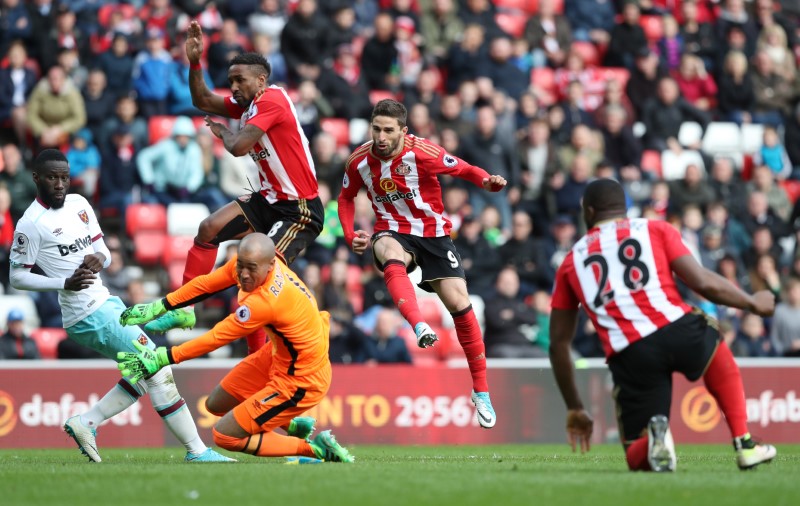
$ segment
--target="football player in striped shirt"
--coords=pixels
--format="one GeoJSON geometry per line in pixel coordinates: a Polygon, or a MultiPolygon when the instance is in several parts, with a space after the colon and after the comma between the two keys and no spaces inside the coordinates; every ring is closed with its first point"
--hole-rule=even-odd
{"type": "MultiPolygon", "coordinates": [[[[265,233],[274,241],[279,254],[290,264],[300,252],[320,234],[323,226],[324,209],[318,195],[318,185],[308,141],[300,125],[293,103],[283,88],[268,83],[272,67],[263,56],[255,53],[240,54],[231,59],[228,74],[232,96],[226,97],[215,93],[206,86],[200,62],[203,50],[202,32],[198,23],[193,20],[188,29],[185,50],[190,63],[189,84],[194,106],[210,114],[239,120],[239,129],[235,132],[206,116],[206,123],[212,134],[221,140],[226,150],[235,156],[249,155],[258,167],[258,187],[216,211],[201,223],[187,258],[183,279],[184,284],[197,276],[209,273],[215,265],[219,243],[240,238],[254,231],[265,233]]],[[[196,320],[193,307],[170,311],[144,327],[148,331],[165,332],[172,328],[194,327],[196,320]]],[[[267,335],[259,329],[247,338],[251,354],[264,344],[267,335]]]]}
{"type": "Polygon", "coordinates": [[[583,307],[597,330],[614,380],[619,426],[630,470],[674,471],[676,466],[674,445],[669,428],[673,373],[679,372],[692,382],[702,379],[724,414],[731,434],[739,468],[748,469],[772,460],[776,454],[774,446],[755,443],[748,432],[746,404],[740,371],[728,347],[721,338],[716,321],[686,303],[678,292],[673,272],[690,288],[712,302],[767,316],[774,312],[775,296],[768,290],[747,294],[719,275],[700,266],[683,243],[679,232],[668,223],[646,219],[627,219],[625,194],[621,185],[612,179],[600,179],[588,184],[583,197],[583,215],[588,231],[572,248],[557,271],[550,324],[550,357],[556,379],[567,407],[567,432],[574,451],[577,442],[583,451],[589,450],[593,421],[584,408],[576,387],[571,362],[571,343],[576,329],[578,308],[583,307]]]}
{"type": "Polygon", "coordinates": [[[450,237],[451,223],[444,215],[441,189],[437,175],[446,174],[464,179],[487,191],[497,192],[506,186],[506,180],[467,163],[427,140],[407,134],[407,109],[397,101],[386,99],[377,103],[372,113],[371,124],[372,139],[354,151],[347,161],[338,210],[346,240],[355,253],[362,254],[371,242],[375,266],[384,273],[387,287],[399,311],[414,329],[420,348],[432,346],[439,338],[422,317],[408,273],[420,266],[422,273],[421,289],[437,294],[453,318],[459,342],[464,350],[472,377],[473,387],[471,398],[476,407],[480,425],[487,429],[496,424],[496,415],[491,403],[486,375],[485,346],[470,300],[461,259],[450,237]],[[375,231],[371,237],[365,230],[354,230],[355,199],[360,188],[366,188],[376,217],[375,231]]]}

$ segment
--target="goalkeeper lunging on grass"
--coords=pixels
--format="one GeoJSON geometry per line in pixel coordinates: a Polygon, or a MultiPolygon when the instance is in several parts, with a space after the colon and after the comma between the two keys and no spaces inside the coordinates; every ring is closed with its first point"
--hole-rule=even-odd
{"type": "Polygon", "coordinates": [[[125,310],[120,318],[122,325],[138,325],[148,322],[170,310],[196,303],[209,295],[238,284],[238,309],[200,337],[169,349],[162,347],[152,350],[141,347],[139,353],[120,353],[119,369],[132,380],[152,374],[164,367],[202,356],[260,328],[266,328],[270,340],[257,352],[246,357],[227,374],[209,396],[206,405],[209,412],[222,417],[213,428],[214,441],[220,448],[265,457],[295,456],[350,463],[354,459],[327,430],[311,440],[307,440],[315,420],[299,416],[318,404],[328,392],[331,379],[331,366],[328,355],[329,333],[329,313],[319,311],[315,298],[297,275],[276,256],[274,242],[263,233],[253,233],[242,239],[238,249],[238,256],[210,274],[197,277],[163,299],[149,304],[139,304],[125,310]],[[277,427],[283,427],[289,435],[274,433],[277,427]]]}

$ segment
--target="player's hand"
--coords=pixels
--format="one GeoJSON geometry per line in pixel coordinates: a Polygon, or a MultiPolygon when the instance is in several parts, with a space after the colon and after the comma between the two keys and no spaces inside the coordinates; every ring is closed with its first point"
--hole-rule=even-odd
{"type": "Polygon", "coordinates": [[[90,270],[84,267],[79,267],[74,271],[73,275],[65,280],[64,289],[72,291],[80,291],[89,287],[93,284],[93,280],[97,279],[97,276],[90,270]]]}
{"type": "Polygon", "coordinates": [[[222,133],[224,129],[227,129],[225,125],[221,123],[213,121],[208,115],[204,119],[206,124],[209,128],[214,136],[222,140],[222,133]]]}
{"type": "Polygon", "coordinates": [[[190,63],[195,64],[201,63],[200,62],[203,50],[202,29],[197,21],[192,21],[189,26],[185,43],[185,52],[190,63]]]}
{"type": "Polygon", "coordinates": [[[590,450],[590,442],[593,430],[593,419],[584,409],[578,410],[568,410],[567,415],[566,426],[568,441],[574,453],[579,446],[582,454],[590,450]]]}
{"type": "Polygon", "coordinates": [[[753,300],[751,310],[758,315],[764,317],[770,316],[774,313],[775,307],[775,297],[774,293],[768,290],[761,290],[752,295],[753,300]]]}
{"type": "Polygon", "coordinates": [[[358,230],[355,232],[355,236],[352,243],[352,247],[353,251],[357,254],[362,254],[366,249],[369,244],[370,234],[363,230],[358,230]]]}
{"type": "Polygon", "coordinates": [[[93,253],[93,254],[84,255],[84,259],[80,267],[87,269],[94,273],[100,272],[106,259],[102,253],[93,253]]]}
{"type": "Polygon", "coordinates": [[[507,185],[507,181],[501,176],[497,175],[492,175],[488,178],[483,178],[482,185],[484,189],[490,192],[498,192],[507,185]]]}
{"type": "Polygon", "coordinates": [[[170,364],[166,347],[159,347],[154,350],[148,348],[137,341],[133,339],[132,343],[139,352],[118,352],[117,357],[119,361],[118,368],[123,376],[128,377],[132,383],[137,383],[138,381],[155,373],[162,368],[170,364]]]}
{"type": "Polygon", "coordinates": [[[137,304],[124,310],[121,315],[119,321],[122,326],[140,325],[151,321],[162,315],[167,311],[162,300],[160,299],[147,304],[137,304]]]}

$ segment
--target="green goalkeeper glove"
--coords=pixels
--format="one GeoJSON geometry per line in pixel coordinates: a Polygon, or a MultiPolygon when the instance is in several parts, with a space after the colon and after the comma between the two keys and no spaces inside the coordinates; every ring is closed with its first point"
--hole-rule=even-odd
{"type": "Polygon", "coordinates": [[[142,379],[155,373],[165,366],[170,365],[167,349],[164,347],[158,347],[154,351],[142,345],[134,339],[133,344],[140,352],[118,352],[117,359],[119,360],[118,367],[124,377],[128,377],[131,382],[135,384],[142,379]]]}
{"type": "Polygon", "coordinates": [[[146,304],[137,304],[124,310],[120,317],[120,324],[123,326],[140,325],[151,321],[157,318],[167,312],[162,299],[146,304]]]}

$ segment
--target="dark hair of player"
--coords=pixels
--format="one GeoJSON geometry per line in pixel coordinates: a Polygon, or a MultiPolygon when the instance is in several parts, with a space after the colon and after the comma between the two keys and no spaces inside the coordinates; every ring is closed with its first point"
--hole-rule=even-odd
{"type": "Polygon", "coordinates": [[[616,213],[620,213],[624,214],[626,210],[626,199],[623,187],[616,180],[606,178],[596,180],[587,185],[583,198],[583,206],[586,208],[590,207],[594,209],[595,213],[601,213],[605,214],[616,213]]]}
{"type": "Polygon", "coordinates": [[[371,115],[371,121],[377,116],[385,116],[395,118],[398,122],[401,128],[405,127],[407,122],[407,108],[401,103],[391,99],[383,99],[376,104],[371,115]]]}
{"type": "Polygon", "coordinates": [[[49,162],[61,162],[68,163],[66,156],[59,150],[55,149],[45,149],[38,154],[33,163],[33,171],[38,173],[42,171],[49,162]]]}
{"type": "Polygon", "coordinates": [[[268,79],[271,74],[271,66],[267,59],[258,53],[250,52],[240,54],[231,59],[228,66],[239,65],[243,65],[261,67],[253,70],[257,72],[265,72],[268,79]]]}

